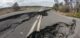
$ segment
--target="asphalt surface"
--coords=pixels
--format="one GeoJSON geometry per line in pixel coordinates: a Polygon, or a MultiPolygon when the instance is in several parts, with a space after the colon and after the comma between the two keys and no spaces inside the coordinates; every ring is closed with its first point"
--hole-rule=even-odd
{"type": "MultiPolygon", "coordinates": [[[[29,32],[30,29],[35,21],[37,16],[31,18],[31,19],[24,22],[21,22],[23,19],[24,17],[25,19],[24,20],[30,18],[26,15],[24,14],[18,17],[15,18],[17,19],[13,18],[3,21],[0,22],[0,28],[4,29],[2,27],[6,26],[5,27],[7,26],[5,25],[11,25],[12,28],[10,28],[7,30],[0,33],[0,38],[26,38],[26,36],[29,32]],[[5,26],[2,26],[3,25],[5,26]],[[20,21],[20,20],[21,20],[21,21],[20,21]]],[[[49,11],[48,14],[48,16],[44,16],[41,23],[40,29],[42,29],[46,27],[47,26],[53,25],[54,23],[59,22],[64,22],[70,24],[72,23],[72,19],[74,19],[76,18],[69,18],[62,15],[57,14],[57,12],[55,11],[49,11]]],[[[79,31],[80,27],[79,29],[80,21],[80,20],[76,19],[76,20],[77,20],[76,26],[77,25],[75,30],[75,34],[69,37],[70,38],[80,38],[80,33],[79,35],[80,29],[79,31]]],[[[36,30],[36,29],[37,28],[33,29],[36,30]]]]}

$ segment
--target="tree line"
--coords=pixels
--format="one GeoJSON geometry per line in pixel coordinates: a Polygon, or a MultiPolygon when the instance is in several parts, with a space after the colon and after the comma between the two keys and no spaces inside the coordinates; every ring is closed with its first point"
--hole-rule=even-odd
{"type": "Polygon", "coordinates": [[[63,2],[59,3],[59,0],[54,0],[55,4],[53,7],[56,11],[67,12],[80,12],[80,7],[79,9],[80,5],[80,1],[78,0],[64,0],[64,4],[63,2]]]}

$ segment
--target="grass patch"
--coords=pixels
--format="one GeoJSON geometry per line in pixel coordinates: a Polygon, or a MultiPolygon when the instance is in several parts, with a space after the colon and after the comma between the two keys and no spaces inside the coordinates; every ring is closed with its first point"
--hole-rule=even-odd
{"type": "Polygon", "coordinates": [[[68,13],[64,15],[68,16],[75,17],[77,18],[80,18],[80,13],[68,13]]]}

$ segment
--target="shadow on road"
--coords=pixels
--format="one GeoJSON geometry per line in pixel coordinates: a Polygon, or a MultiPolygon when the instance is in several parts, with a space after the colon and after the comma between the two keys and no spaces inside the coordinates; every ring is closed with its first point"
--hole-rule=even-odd
{"type": "Polygon", "coordinates": [[[47,26],[43,29],[42,29],[39,31],[34,31],[34,32],[30,34],[31,35],[26,38],[69,38],[67,37],[73,34],[74,34],[75,27],[76,25],[76,21],[74,20],[73,19],[71,24],[69,24],[62,22],[58,22],[54,24],[51,26],[47,26]]]}

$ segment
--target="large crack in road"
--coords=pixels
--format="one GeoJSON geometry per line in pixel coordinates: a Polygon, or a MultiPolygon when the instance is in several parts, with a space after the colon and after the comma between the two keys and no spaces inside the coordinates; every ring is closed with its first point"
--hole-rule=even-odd
{"type": "Polygon", "coordinates": [[[32,13],[22,13],[24,14],[19,14],[12,16],[6,17],[2,19],[0,19],[0,34],[1,36],[4,32],[9,31],[11,31],[9,30],[14,31],[16,27],[24,22],[29,20],[36,15],[32,13]],[[13,29],[14,30],[12,30],[12,29],[13,29]]]}
{"type": "Polygon", "coordinates": [[[43,29],[42,29],[39,31],[35,31],[30,34],[27,38],[39,38],[37,37],[42,38],[67,38],[72,35],[74,34],[74,32],[76,25],[76,20],[73,19],[71,24],[68,24],[64,22],[58,22],[56,23],[51,26],[47,26],[43,29]]]}
{"type": "MultiPolygon", "coordinates": [[[[35,13],[34,12],[30,12],[30,13],[22,13],[22,14],[17,14],[17,15],[10,16],[2,19],[0,19],[0,35],[3,35],[5,31],[5,33],[9,32],[10,31],[13,32],[17,26],[25,22],[25,21],[29,21],[31,18],[39,14],[40,15],[46,16],[44,15],[45,12],[35,12],[35,13]],[[42,13],[44,13],[42,14],[42,13]]],[[[61,18],[54,14],[54,15],[52,13],[50,15],[52,14],[53,16],[50,16],[50,18],[49,18],[49,15],[48,18],[47,18],[48,20],[46,20],[48,22],[46,23],[48,26],[45,25],[41,26],[42,27],[46,26],[44,29],[41,29],[41,31],[40,32],[37,32],[38,34],[40,34],[39,36],[41,35],[42,38],[42,35],[41,34],[45,34],[43,36],[47,36],[48,35],[50,37],[54,38],[54,37],[52,37],[54,35],[50,34],[51,31],[54,34],[56,31],[60,33],[55,33],[59,35],[59,34],[61,35],[68,32],[65,32],[66,31],[64,27],[66,26],[66,28],[68,28],[68,26],[65,24],[63,23],[58,24],[56,27],[54,26],[55,24],[53,24],[52,26],[51,25],[49,26],[48,23],[50,22],[50,24],[51,24],[50,19],[52,21],[50,18],[54,19],[54,20],[58,18],[60,18],[60,20],[59,21],[62,19],[62,17],[61,18]],[[57,17],[57,18],[52,18],[52,17],[57,17]],[[61,31],[64,32],[61,34],[61,31]],[[56,28],[60,28],[60,30],[56,28]],[[62,30],[61,29],[64,29],[65,31],[62,30]],[[53,29],[54,27],[55,29],[53,29]],[[57,30],[55,30],[55,29],[57,29],[57,30]],[[47,31],[49,31],[47,32],[47,31]],[[53,31],[55,31],[53,32],[53,31]],[[48,32],[49,32],[49,33],[48,32]],[[51,36],[52,35],[52,36],[51,36]]],[[[15,31],[14,33],[9,34],[8,36],[6,35],[6,36],[3,36],[4,38],[6,37],[7,38],[9,37],[9,38],[12,38],[13,37],[14,38],[14,36],[13,36],[14,34],[15,33],[16,36],[15,38],[19,37],[19,38],[21,38],[22,36],[20,36],[20,34],[18,34],[16,35],[16,33],[19,33],[15,31]],[[10,35],[12,35],[10,36],[10,35]],[[16,32],[16,33],[15,33],[16,32]]],[[[34,35],[33,37],[30,37],[31,38],[35,37],[35,35],[33,34],[34,32],[32,34],[34,35]]],[[[19,30],[20,28],[22,28],[21,26],[19,29],[16,30],[19,30]]],[[[43,37],[43,38],[47,38],[47,37],[43,37]]],[[[23,29],[19,31],[22,31],[23,29]]],[[[70,29],[67,29],[67,30],[70,30],[70,29]]],[[[57,22],[58,20],[56,20],[57,22]]],[[[45,24],[45,22],[43,22],[45,24]]],[[[23,36],[25,36],[25,34],[23,36]]],[[[65,20],[62,20],[65,21],[65,20]]],[[[30,24],[27,24],[30,25],[30,24]]],[[[23,28],[25,27],[26,28],[25,26],[23,28]]],[[[46,15],[48,15],[46,14],[46,15]]],[[[30,23],[32,22],[32,21],[30,23]]],[[[55,23],[55,21],[54,22],[55,23]]],[[[65,23],[67,23],[65,22],[65,23]]],[[[25,25],[27,25],[25,24],[25,25]]],[[[27,26],[27,27],[29,27],[27,26]]],[[[71,27],[69,26],[69,27],[71,27]]],[[[53,22],[52,22],[53,23],[53,22]]],[[[72,22],[71,22],[72,23],[72,22]]],[[[23,25],[22,26],[23,26],[23,25]]],[[[31,26],[30,26],[31,27],[31,26]]],[[[27,29],[26,29],[27,30],[27,29]]],[[[29,29],[28,29],[29,30],[29,29]]],[[[25,32],[25,31],[24,31],[25,32]]],[[[22,32],[21,32],[22,33],[22,32]]],[[[36,33],[35,33],[36,34],[36,33]]],[[[56,35],[57,36],[57,35],[56,35]]],[[[57,38],[58,38],[58,37],[57,38]]]]}

